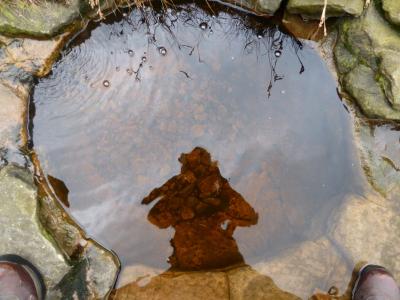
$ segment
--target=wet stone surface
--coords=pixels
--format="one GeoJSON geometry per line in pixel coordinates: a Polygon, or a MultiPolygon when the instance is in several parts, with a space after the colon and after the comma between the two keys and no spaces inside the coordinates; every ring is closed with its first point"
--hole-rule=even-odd
{"type": "Polygon", "coordinates": [[[398,59],[400,51],[400,34],[396,27],[391,26],[385,19],[381,9],[378,5],[377,1],[372,1],[362,18],[341,20],[339,38],[335,48],[335,55],[336,63],[340,80],[344,89],[355,101],[367,117],[373,119],[400,120],[400,74],[399,70],[400,62],[398,59]]]}
{"type": "MultiPolygon", "coordinates": [[[[147,9],[135,10],[123,17],[118,17],[82,33],[55,65],[50,76],[40,81],[34,92],[33,144],[46,176],[63,182],[68,191],[68,201],[63,202],[88,232],[118,254],[127,270],[141,268],[141,275],[161,273],[170,266],[185,269],[185,263],[173,261],[182,254],[177,253],[177,242],[195,245],[197,241],[177,238],[194,231],[202,216],[186,201],[180,200],[179,192],[193,197],[193,206],[217,207],[210,212],[222,217],[214,224],[223,226],[214,232],[224,232],[230,224],[221,221],[229,205],[216,190],[203,197],[201,182],[211,176],[204,184],[205,190],[226,184],[252,209],[248,220],[239,214],[230,219],[238,222],[236,230],[226,234],[238,259],[233,262],[245,262],[252,266],[272,259],[288,248],[301,249],[299,245],[311,240],[317,240],[327,232],[326,220],[348,194],[362,192],[362,177],[352,140],[350,116],[338,98],[335,83],[316,51],[281,32],[275,25],[267,26],[265,21],[216,7],[213,14],[193,5],[187,4],[165,12],[147,9]],[[183,152],[187,154],[199,146],[218,164],[205,163],[207,177],[189,176],[184,170],[185,163],[177,161],[183,152]],[[155,194],[152,208],[140,203],[152,190],[155,194]],[[165,190],[154,189],[172,181],[177,187],[165,190]],[[186,190],[189,180],[195,180],[196,191],[186,190]],[[165,48],[165,55],[159,50],[165,48]]],[[[316,274],[311,285],[326,286],[332,278],[316,274]]],[[[191,265],[197,258],[195,251],[186,254],[191,265]]],[[[329,243],[321,253],[336,253],[329,243]]],[[[283,290],[289,283],[281,280],[283,290]]],[[[301,296],[307,292],[295,290],[301,296]]],[[[201,259],[196,262],[204,268],[201,259]]]]}
{"type": "Polygon", "coordinates": [[[37,211],[38,209],[36,198],[37,194],[33,181],[32,175],[27,171],[19,167],[7,166],[0,169],[0,199],[1,203],[0,216],[0,230],[2,238],[0,245],[0,253],[5,254],[16,254],[21,256],[34,263],[43,275],[47,288],[53,289],[65,274],[69,271],[70,267],[64,258],[62,253],[57,249],[49,239],[42,226],[39,220],[37,211]]]}

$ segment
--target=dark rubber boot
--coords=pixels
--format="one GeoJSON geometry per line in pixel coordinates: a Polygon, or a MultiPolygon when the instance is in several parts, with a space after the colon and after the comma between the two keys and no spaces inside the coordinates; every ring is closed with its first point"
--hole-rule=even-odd
{"type": "Polygon", "coordinates": [[[11,254],[9,254],[0,256],[0,300],[6,299],[25,300],[42,300],[45,296],[45,286],[42,278],[38,270],[29,262],[20,256],[11,254]]]}
{"type": "Polygon", "coordinates": [[[400,300],[400,292],[399,288],[392,275],[384,268],[380,266],[374,265],[365,265],[360,271],[356,282],[353,290],[352,297],[353,300],[400,300]]]}

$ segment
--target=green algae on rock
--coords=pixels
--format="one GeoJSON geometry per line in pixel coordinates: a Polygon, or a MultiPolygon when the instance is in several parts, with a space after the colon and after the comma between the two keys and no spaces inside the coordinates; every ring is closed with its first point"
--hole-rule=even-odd
{"type": "Polygon", "coordinates": [[[50,1],[41,1],[38,3],[31,3],[25,0],[17,0],[13,1],[0,1],[0,33],[7,35],[22,35],[36,37],[47,37],[56,35],[63,29],[81,16],[81,12],[84,8],[84,2],[77,0],[68,1],[68,4],[59,3],[50,1]]]}
{"type": "Polygon", "coordinates": [[[395,25],[400,25],[400,1],[396,0],[382,0],[382,7],[386,14],[386,17],[388,21],[395,25]]]}
{"type": "Polygon", "coordinates": [[[371,3],[365,14],[361,17],[357,19],[348,19],[342,20],[339,26],[339,39],[334,51],[338,71],[340,80],[344,88],[355,100],[367,117],[394,120],[400,120],[400,71],[400,59],[400,33],[390,26],[380,13],[377,7],[377,3],[371,3]]]}
{"type": "MultiPolygon", "coordinates": [[[[329,17],[334,17],[347,15],[358,16],[362,15],[364,4],[364,0],[330,0],[327,1],[326,16],[329,17]]],[[[287,10],[291,13],[296,14],[300,14],[312,18],[319,19],[321,15],[324,5],[324,0],[289,0],[287,7],[287,10]]]]}

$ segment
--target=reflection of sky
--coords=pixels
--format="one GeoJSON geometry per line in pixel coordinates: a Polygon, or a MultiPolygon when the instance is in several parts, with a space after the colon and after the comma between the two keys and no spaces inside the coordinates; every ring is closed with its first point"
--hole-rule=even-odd
{"type": "Polygon", "coordinates": [[[162,57],[156,48],[149,44],[144,30],[132,31],[132,26],[124,22],[100,26],[91,32],[91,38],[73,48],[60,61],[49,78],[41,81],[35,91],[36,115],[34,122],[34,144],[46,172],[65,181],[70,191],[71,210],[75,218],[93,235],[119,253],[124,261],[163,266],[170,250],[168,242],[172,231],[158,229],[145,219],[150,208],[139,204],[142,197],[174,175],[178,174],[180,166],[177,160],[181,152],[190,152],[194,146],[204,146],[218,162],[223,176],[230,179],[233,188],[237,189],[261,216],[257,226],[235,231],[235,237],[245,259],[272,255],[292,242],[297,242],[315,233],[310,233],[311,220],[321,224],[315,232],[321,232],[326,215],[353,188],[352,149],[348,118],[336,94],[335,84],[327,69],[309,46],[299,52],[306,71],[299,75],[300,64],[289,39],[283,41],[283,51],[277,65],[277,72],[285,78],[274,83],[271,98],[267,97],[270,69],[267,53],[269,48],[262,46],[250,53],[243,50],[250,37],[259,42],[266,42],[252,33],[237,30],[236,36],[227,38],[225,33],[234,20],[224,15],[228,19],[203,31],[197,26],[183,26],[179,21],[172,30],[181,43],[199,46],[190,57],[188,47],[179,47],[164,30],[157,29],[157,46],[166,46],[168,54],[162,57]],[[136,71],[145,52],[147,59],[141,70],[139,83],[125,71],[130,68],[136,71]],[[103,86],[104,79],[112,83],[108,89],[103,86]],[[136,53],[132,58],[126,53],[130,48],[136,53]],[[109,35],[122,30],[122,36],[109,35]],[[189,80],[182,70],[191,76],[189,80]]]}

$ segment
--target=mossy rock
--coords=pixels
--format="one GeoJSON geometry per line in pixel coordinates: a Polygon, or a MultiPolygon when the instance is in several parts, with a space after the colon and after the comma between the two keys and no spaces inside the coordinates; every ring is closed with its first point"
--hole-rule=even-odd
{"type": "Polygon", "coordinates": [[[339,37],[334,52],[339,78],[343,87],[355,100],[367,117],[400,121],[400,71],[400,59],[400,32],[385,20],[383,13],[379,6],[380,2],[376,1],[371,3],[365,14],[361,17],[356,19],[346,19],[342,20],[339,26],[339,37]]]}
{"type": "Polygon", "coordinates": [[[382,7],[385,12],[386,17],[391,23],[395,25],[400,26],[400,1],[398,0],[382,0],[382,7]]]}
{"type": "MultiPolygon", "coordinates": [[[[363,13],[364,1],[362,0],[329,0],[327,4],[326,15],[328,17],[342,16],[347,15],[359,16],[363,13]]],[[[321,15],[324,5],[324,0],[289,0],[287,7],[287,9],[290,13],[299,14],[315,19],[319,19],[321,15]]]]}
{"type": "Polygon", "coordinates": [[[67,26],[79,18],[84,11],[88,9],[88,5],[85,1],[75,0],[70,0],[67,4],[60,2],[46,1],[42,1],[38,3],[31,3],[25,0],[8,1],[0,1],[0,33],[5,35],[14,36],[46,37],[53,36],[59,33],[67,26]]]}

